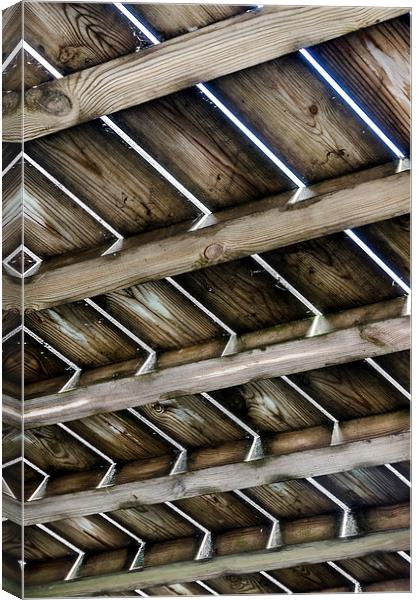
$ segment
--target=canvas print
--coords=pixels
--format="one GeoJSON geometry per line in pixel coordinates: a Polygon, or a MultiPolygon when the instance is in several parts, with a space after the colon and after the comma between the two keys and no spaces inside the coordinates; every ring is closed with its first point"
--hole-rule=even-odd
{"type": "Polygon", "coordinates": [[[410,7],[282,4],[55,2],[16,2],[3,9],[3,589],[17,598],[45,598],[410,592],[410,7]]]}

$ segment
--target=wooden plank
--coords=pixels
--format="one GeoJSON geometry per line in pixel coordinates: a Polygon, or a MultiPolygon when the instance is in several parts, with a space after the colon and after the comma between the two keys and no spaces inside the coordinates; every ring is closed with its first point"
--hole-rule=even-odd
{"type": "Polygon", "coordinates": [[[224,330],[166,280],[149,282],[111,293],[95,298],[95,302],[154,349],[158,351],[162,351],[186,348],[211,339],[221,338],[224,330]]]}
{"type": "MultiPolygon", "coordinates": [[[[138,504],[152,504],[197,496],[209,492],[223,492],[238,489],[243,489],[275,482],[328,474],[363,467],[407,460],[410,452],[410,433],[401,433],[395,435],[378,437],[373,439],[347,443],[332,447],[327,447],[297,452],[288,455],[268,457],[254,461],[209,468],[145,481],[125,484],[103,490],[99,489],[41,499],[25,504],[24,519],[25,525],[43,522],[49,522],[65,518],[124,508],[138,504]]],[[[14,521],[20,522],[21,510],[11,498],[4,499],[4,513],[14,521]]]]}
{"type": "Polygon", "coordinates": [[[358,229],[357,233],[379,256],[383,257],[384,261],[408,284],[410,276],[410,228],[411,224],[409,215],[405,215],[397,218],[367,225],[358,229]]]}
{"type": "Polygon", "coordinates": [[[393,154],[370,129],[366,127],[350,108],[310,66],[300,54],[296,53],[212,81],[209,88],[244,121],[248,123],[277,154],[283,157],[286,164],[307,184],[342,175],[389,161],[393,154]]]}
{"type": "MultiPolygon", "coordinates": [[[[296,566],[291,568],[274,570],[269,573],[273,576],[277,578],[278,581],[286,586],[294,593],[307,593],[318,592],[332,588],[337,588],[347,584],[347,578],[326,563],[320,563],[318,564],[296,566]]],[[[351,592],[353,591],[351,583],[351,589],[346,590],[351,592]]]]}
{"type": "Polygon", "coordinates": [[[240,14],[248,10],[248,6],[214,4],[178,4],[174,5],[166,4],[130,4],[128,9],[142,21],[146,20],[151,25],[153,29],[165,39],[170,39],[207,26],[211,24],[240,14]]]}
{"type": "MultiPolygon", "coordinates": [[[[146,238],[133,237],[126,241],[122,250],[112,256],[78,255],[72,259],[47,261],[38,274],[25,284],[25,308],[39,309],[92,296],[138,283],[199,269],[259,252],[264,252],[345,229],[401,215],[409,212],[409,174],[408,170],[397,172],[398,164],[384,166],[319,184],[301,193],[302,202],[294,202],[293,192],[289,192],[246,206],[244,212],[239,208],[220,216],[220,223],[194,231],[146,242],[146,238]]],[[[9,277],[4,285],[4,308],[11,308],[18,303],[17,285],[9,277]]]]}
{"type": "Polygon", "coordinates": [[[188,581],[201,580],[223,575],[228,572],[239,574],[294,566],[300,564],[312,564],[354,556],[360,556],[376,550],[402,550],[409,547],[409,529],[400,529],[369,534],[358,538],[334,539],[286,547],[273,551],[266,551],[213,558],[209,561],[178,562],[174,564],[125,573],[81,579],[68,582],[59,582],[30,587],[25,591],[29,597],[62,597],[91,592],[115,591],[155,585],[179,583],[188,581]]]}
{"type": "Polygon", "coordinates": [[[338,498],[350,507],[373,506],[395,502],[404,502],[408,500],[410,495],[410,488],[383,465],[366,468],[360,468],[354,469],[348,472],[338,473],[318,477],[317,481],[338,498]]]}
{"type": "Polygon", "coordinates": [[[127,236],[157,228],[164,227],[200,216],[200,211],[178,191],[138,154],[101,121],[91,123],[26,144],[25,151],[29,156],[122,235],[127,236]]]}
{"type": "MultiPolygon", "coordinates": [[[[331,364],[335,365],[397,351],[408,349],[410,344],[410,328],[408,310],[405,302],[396,317],[374,321],[370,320],[364,324],[319,335],[321,321],[325,325],[326,317],[316,317],[318,330],[302,338],[221,357],[164,369],[134,377],[126,377],[117,381],[112,380],[58,394],[53,394],[25,401],[25,427],[32,427],[84,417],[102,412],[109,412],[132,406],[137,406],[185,395],[224,388],[258,379],[263,379],[307,371],[331,364]]],[[[8,423],[8,412],[5,404],[4,417],[8,423]]]]}
{"type": "Polygon", "coordinates": [[[320,62],[349,92],[364,110],[374,118],[383,130],[404,152],[408,151],[410,143],[410,25],[409,14],[348,35],[333,41],[326,42],[317,47],[312,48],[312,53],[320,62]]]}
{"type": "Polygon", "coordinates": [[[201,201],[213,211],[251,201],[287,190],[294,187],[294,183],[262,153],[237,129],[235,125],[195,87],[181,92],[116,113],[113,117],[117,124],[162,164],[190,191],[201,201]]]}
{"type": "MultiPolygon", "coordinates": [[[[343,7],[289,6],[275,7],[271,6],[213,24],[205,28],[165,42],[156,48],[152,48],[137,54],[131,54],[42,85],[25,93],[25,139],[31,139],[168,94],[190,86],[204,80],[208,80],[264,62],[313,44],[321,42],[405,13],[407,9],[360,7],[343,7]],[[253,52],[248,52],[248,47],[253,48],[253,52]],[[54,103],[49,101],[53,95],[54,103]]],[[[4,121],[4,140],[9,141],[20,141],[20,103],[16,93],[7,106],[4,121]]]]}
{"type": "Polygon", "coordinates": [[[294,375],[292,379],[300,388],[311,396],[337,419],[353,418],[392,410],[408,404],[408,399],[371,366],[364,362],[356,362],[350,364],[331,366],[294,375]]]}
{"type": "MultiPolygon", "coordinates": [[[[401,287],[393,282],[391,277],[387,274],[369,257],[357,245],[346,233],[341,232],[299,243],[262,254],[263,258],[285,279],[323,313],[333,312],[388,299],[404,293],[401,287]]],[[[377,252],[382,259],[386,260],[385,253],[377,252]]],[[[376,250],[375,245],[370,243],[371,248],[376,250]]]]}
{"type": "Polygon", "coordinates": [[[92,3],[54,3],[38,5],[29,1],[25,6],[24,39],[49,62],[64,74],[72,73],[107,61],[139,50],[147,44],[137,36],[118,11],[112,4],[101,3],[96,5],[92,3]]]}
{"type": "Polygon", "coordinates": [[[379,552],[357,559],[353,558],[339,561],[339,565],[350,573],[354,577],[365,584],[371,584],[376,583],[381,580],[401,578],[409,576],[410,570],[410,564],[402,557],[397,554],[389,553],[379,552]]]}

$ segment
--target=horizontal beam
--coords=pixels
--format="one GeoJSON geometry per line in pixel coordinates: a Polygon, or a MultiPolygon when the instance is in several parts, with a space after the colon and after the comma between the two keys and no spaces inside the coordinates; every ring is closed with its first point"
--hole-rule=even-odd
{"type": "Polygon", "coordinates": [[[263,550],[252,553],[243,553],[217,557],[204,561],[185,561],[133,571],[82,578],[70,581],[60,581],[42,585],[28,587],[25,591],[27,597],[70,597],[122,591],[128,589],[144,588],[157,585],[180,583],[208,579],[229,574],[236,575],[292,567],[309,564],[315,564],[327,561],[334,561],[363,556],[375,552],[392,552],[409,549],[410,543],[410,529],[403,528],[367,534],[356,538],[338,538],[308,543],[297,544],[281,547],[275,550],[263,550]]]}
{"type": "MultiPolygon", "coordinates": [[[[319,43],[406,13],[409,9],[376,7],[270,6],[219,22],[165,42],[156,47],[122,57],[27,90],[24,99],[24,140],[32,139],[184,89],[202,81],[208,81],[319,43]]],[[[17,93],[9,92],[3,101],[3,140],[20,143],[22,131],[21,101],[17,93]]]]}
{"type": "MultiPolygon", "coordinates": [[[[384,436],[327,447],[304,450],[286,455],[271,456],[256,460],[208,468],[136,482],[117,485],[112,487],[50,497],[26,502],[23,517],[25,526],[43,522],[50,522],[62,519],[115,510],[141,504],[154,504],[207,494],[248,488],[276,482],[330,474],[389,463],[393,463],[408,460],[410,455],[410,433],[406,433],[384,436]]],[[[5,496],[3,504],[3,512],[10,519],[21,524],[21,504],[5,496]]]]}
{"type": "MultiPolygon", "coordinates": [[[[313,543],[345,536],[344,527],[344,516],[341,510],[329,513],[281,521],[279,528],[279,537],[275,537],[273,547],[286,546],[302,543],[313,543]]],[[[212,548],[210,556],[222,556],[261,551],[267,548],[272,526],[263,524],[250,527],[229,529],[211,534],[212,548]]],[[[358,509],[350,513],[350,521],[355,527],[354,537],[380,531],[395,530],[408,528],[410,524],[410,506],[407,502],[401,504],[358,509]]],[[[149,544],[145,546],[142,565],[144,569],[180,561],[190,561],[194,559],[200,543],[195,537],[183,537],[149,544]]],[[[87,554],[77,572],[77,578],[89,577],[127,570],[131,561],[125,547],[118,547],[106,552],[95,554],[91,552],[87,554]]],[[[25,585],[34,585],[43,584],[64,579],[74,561],[73,557],[61,560],[27,561],[25,571],[25,585]]]]}
{"type": "MultiPolygon", "coordinates": [[[[38,310],[123,288],[135,284],[187,272],[344,230],[395,217],[410,212],[410,177],[408,161],[395,162],[317,184],[297,192],[291,191],[240,207],[222,211],[210,217],[203,228],[188,232],[182,229],[177,235],[162,230],[158,233],[153,232],[151,242],[148,234],[136,236],[125,241],[121,250],[110,256],[89,251],[69,257],[53,259],[44,263],[37,274],[25,281],[25,309],[38,310]]],[[[21,304],[21,289],[9,276],[3,287],[3,308],[19,308],[21,304]]]]}
{"type": "MultiPolygon", "coordinates": [[[[260,437],[260,444],[264,451],[263,455],[256,456],[285,455],[305,450],[327,447],[338,444],[407,432],[410,428],[410,417],[409,408],[393,412],[340,421],[335,429],[333,423],[324,424],[260,437]]],[[[212,447],[188,448],[186,460],[187,471],[194,471],[217,466],[240,463],[246,460],[251,442],[246,438],[212,447]]],[[[172,455],[168,454],[153,458],[123,462],[117,465],[112,480],[112,486],[165,476],[172,471],[172,455]]],[[[88,483],[85,478],[86,473],[77,471],[60,475],[53,475],[48,479],[47,483],[37,495],[37,499],[76,493],[95,488],[103,476],[103,469],[88,470],[88,483]]],[[[19,516],[21,507],[19,503],[14,503],[14,514],[19,516]]],[[[8,517],[14,520],[10,513],[8,517]]]]}
{"type": "MultiPolygon", "coordinates": [[[[409,303],[405,297],[396,301],[372,305],[330,317],[320,316],[301,321],[301,326],[306,329],[300,338],[297,334],[284,341],[265,346],[259,343],[262,334],[254,336],[259,345],[254,349],[210,359],[193,362],[165,368],[141,375],[110,380],[62,393],[57,393],[25,401],[24,426],[28,428],[77,419],[103,412],[109,412],[191,394],[221,389],[259,379],[266,379],[353,361],[408,349],[410,345],[410,328],[409,303]],[[362,319],[351,324],[352,315],[362,315],[362,319]]],[[[3,420],[15,424],[19,401],[8,397],[3,408],[3,420]]],[[[300,321],[286,325],[287,332],[299,330],[300,321]]]]}

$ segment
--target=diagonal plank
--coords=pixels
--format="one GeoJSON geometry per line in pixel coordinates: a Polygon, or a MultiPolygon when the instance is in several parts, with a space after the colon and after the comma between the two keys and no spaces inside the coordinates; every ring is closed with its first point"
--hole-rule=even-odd
{"type": "MultiPolygon", "coordinates": [[[[389,463],[399,462],[410,459],[410,434],[405,432],[397,434],[368,439],[322,448],[311,449],[282,456],[273,456],[252,461],[213,467],[185,473],[71,494],[65,494],[25,503],[23,521],[25,526],[41,522],[51,522],[66,518],[92,514],[143,504],[154,504],[207,494],[248,488],[276,482],[330,474],[389,463]]],[[[4,514],[13,521],[20,523],[22,516],[21,504],[4,495],[3,506],[4,514]]]]}
{"type": "MultiPolygon", "coordinates": [[[[25,401],[24,424],[26,428],[83,418],[93,414],[113,411],[186,395],[221,389],[259,379],[266,379],[354,361],[408,349],[410,345],[410,328],[409,303],[407,297],[341,313],[332,317],[319,316],[301,321],[287,324],[289,340],[264,346],[262,342],[262,332],[257,332],[251,336],[258,340],[258,346],[253,349],[200,361],[198,356],[193,358],[194,362],[173,366],[140,375],[108,380],[62,393],[56,393],[25,401]],[[300,325],[307,328],[299,338],[300,325]],[[359,316],[359,323],[351,320],[359,316]]],[[[7,397],[2,411],[5,422],[16,425],[17,400],[7,397]]]]}
{"type": "MultiPolygon", "coordinates": [[[[204,227],[195,231],[184,232],[182,224],[180,234],[162,230],[156,233],[140,235],[125,241],[121,251],[109,256],[98,256],[90,251],[46,261],[37,274],[25,282],[25,308],[38,310],[82,299],[144,282],[195,270],[257,253],[263,252],[359,226],[387,219],[408,213],[410,209],[410,177],[408,160],[391,163],[317,184],[297,192],[292,191],[212,215],[204,227]]],[[[8,309],[20,307],[20,288],[10,277],[3,286],[3,306],[8,309]]]]}
{"type": "MultiPolygon", "coordinates": [[[[156,47],[109,61],[105,63],[67,76],[57,81],[46,83],[25,92],[25,119],[24,136],[26,140],[42,136],[189,87],[201,81],[208,81],[255,65],[295,51],[303,47],[310,46],[406,13],[408,8],[297,6],[268,6],[212,25],[168,41],[156,47]]],[[[5,96],[4,107],[3,136],[6,141],[19,142],[21,134],[21,104],[18,93],[11,92],[5,96]]]]}
{"type": "Polygon", "coordinates": [[[286,568],[302,565],[353,558],[380,551],[392,552],[409,549],[410,543],[410,530],[405,527],[397,529],[385,525],[382,531],[372,532],[356,538],[334,538],[315,542],[296,544],[272,550],[264,550],[216,557],[206,561],[185,561],[133,571],[82,578],[71,581],[64,581],[29,587],[25,590],[27,597],[73,597],[79,595],[95,595],[163,584],[170,584],[208,579],[227,574],[242,574],[266,570],[286,568]]]}

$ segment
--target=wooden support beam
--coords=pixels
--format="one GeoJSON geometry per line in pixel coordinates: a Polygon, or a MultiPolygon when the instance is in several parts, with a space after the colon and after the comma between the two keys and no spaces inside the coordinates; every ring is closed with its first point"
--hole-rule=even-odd
{"type": "MultiPolygon", "coordinates": [[[[206,226],[195,231],[185,231],[181,225],[179,234],[161,230],[155,233],[138,235],[126,240],[121,250],[113,255],[101,256],[91,250],[74,255],[45,261],[38,273],[25,282],[25,310],[31,309],[38,310],[123,288],[130,285],[171,276],[285,246],[408,213],[410,209],[410,177],[408,161],[391,163],[317,184],[298,192],[291,191],[250,204],[219,212],[206,221],[206,226]]],[[[20,287],[8,276],[3,286],[3,306],[8,309],[21,307],[20,287]]]]}
{"type": "MultiPolygon", "coordinates": [[[[286,455],[296,452],[339,444],[402,433],[410,430],[410,416],[408,408],[398,411],[347,420],[339,422],[336,437],[331,424],[324,424],[262,437],[261,441],[265,456],[274,455],[286,455]]],[[[187,471],[195,471],[211,467],[241,463],[247,457],[249,445],[247,438],[212,447],[190,448],[187,454],[187,471]]],[[[118,465],[112,481],[112,486],[153,479],[168,475],[172,467],[172,454],[145,459],[129,461],[118,465]]],[[[73,494],[95,488],[103,476],[103,469],[83,471],[51,476],[37,498],[55,497],[64,494],[73,494]]],[[[19,507],[14,503],[15,510],[19,511],[19,507]]]]}
{"type": "MultiPolygon", "coordinates": [[[[23,517],[25,526],[42,522],[50,522],[65,518],[75,517],[118,509],[141,504],[153,504],[212,493],[243,489],[275,482],[330,474],[360,468],[408,460],[410,455],[410,433],[402,433],[327,447],[305,450],[285,455],[271,456],[257,460],[214,467],[137,482],[123,484],[112,487],[50,497],[25,503],[23,517]]],[[[3,511],[6,516],[15,522],[21,524],[22,512],[20,503],[4,496],[3,511]]]]}
{"type": "MultiPolygon", "coordinates": [[[[111,380],[61,393],[57,393],[25,401],[24,426],[27,428],[82,418],[94,414],[113,411],[185,395],[226,388],[258,379],[266,379],[353,361],[408,349],[410,345],[410,323],[408,302],[406,298],[340,313],[336,318],[321,316],[301,322],[302,327],[308,326],[301,336],[291,336],[284,341],[266,346],[261,345],[262,334],[257,337],[258,346],[254,349],[200,361],[198,356],[193,358],[194,362],[166,368],[142,375],[111,380]],[[352,322],[352,315],[362,315],[362,320],[352,322]]],[[[19,401],[8,398],[2,411],[5,422],[15,424],[19,401]]],[[[294,331],[299,331],[299,321],[280,328],[280,333],[294,331]]]]}
{"type": "Polygon", "coordinates": [[[61,581],[35,586],[29,586],[26,590],[26,597],[64,597],[80,595],[99,595],[103,593],[122,591],[127,589],[144,588],[155,585],[170,584],[209,579],[227,574],[240,574],[291,567],[308,564],[315,564],[330,560],[334,561],[362,556],[379,551],[391,552],[408,549],[410,544],[410,530],[407,528],[393,529],[388,525],[389,530],[371,533],[355,538],[336,538],[285,546],[278,549],[219,556],[207,561],[186,561],[146,568],[142,570],[87,577],[69,581],[61,581]]]}
{"type": "MultiPolygon", "coordinates": [[[[288,546],[301,543],[313,543],[339,537],[342,531],[343,515],[339,510],[333,513],[321,514],[282,522],[280,527],[282,546],[288,546]]],[[[213,538],[213,556],[241,555],[243,553],[261,551],[266,548],[270,532],[268,527],[261,525],[243,528],[236,528],[215,534],[213,538]]],[[[375,509],[361,509],[354,512],[352,517],[357,525],[357,536],[376,532],[408,528],[410,523],[410,507],[408,503],[394,505],[379,507],[375,519],[375,509]]],[[[194,538],[186,537],[149,544],[145,547],[143,568],[148,568],[177,562],[194,560],[200,542],[194,538]]],[[[123,571],[128,568],[131,558],[125,548],[121,547],[98,554],[87,554],[78,571],[77,577],[81,578],[123,571]]],[[[73,558],[51,561],[28,561],[25,570],[25,585],[36,585],[64,579],[73,562],[73,558]]]]}
{"type": "MultiPolygon", "coordinates": [[[[311,45],[319,43],[406,13],[409,9],[373,7],[269,6],[212,25],[168,41],[156,47],[122,57],[38,86],[26,91],[24,101],[24,140],[32,139],[175,92],[203,81],[208,81],[239,70],[244,69],[311,45]]],[[[4,96],[3,136],[6,141],[21,142],[21,102],[17,93],[11,92],[4,96]]]]}

